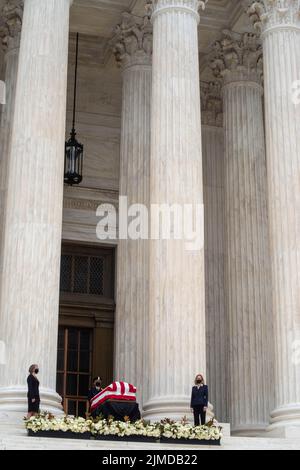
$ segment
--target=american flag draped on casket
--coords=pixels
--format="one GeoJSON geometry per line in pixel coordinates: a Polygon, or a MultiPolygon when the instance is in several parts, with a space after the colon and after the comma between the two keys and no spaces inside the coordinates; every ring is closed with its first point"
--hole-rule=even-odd
{"type": "Polygon", "coordinates": [[[136,388],[134,385],[124,382],[114,382],[104,389],[96,395],[95,395],[91,401],[91,410],[94,410],[106,401],[109,400],[132,401],[136,401],[136,388]]]}

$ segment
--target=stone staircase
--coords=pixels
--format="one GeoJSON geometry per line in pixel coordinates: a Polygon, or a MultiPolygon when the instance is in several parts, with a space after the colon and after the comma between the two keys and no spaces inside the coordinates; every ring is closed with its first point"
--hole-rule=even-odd
{"type": "Polygon", "coordinates": [[[220,447],[212,446],[194,446],[175,444],[162,444],[148,443],[150,444],[141,443],[105,441],[61,439],[49,438],[28,437],[24,428],[20,426],[14,428],[1,424],[0,427],[0,450],[98,450],[103,451],[112,450],[167,450],[171,451],[178,450],[191,450],[195,449],[200,450],[292,450],[300,450],[300,439],[294,439],[262,438],[230,437],[224,437],[220,447]]]}

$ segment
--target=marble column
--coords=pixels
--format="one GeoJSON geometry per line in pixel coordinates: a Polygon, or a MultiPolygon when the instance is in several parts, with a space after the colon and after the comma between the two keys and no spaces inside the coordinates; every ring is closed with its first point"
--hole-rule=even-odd
{"type": "Polygon", "coordinates": [[[24,413],[27,409],[26,378],[30,364],[38,362],[40,369],[41,408],[55,412],[61,410],[60,398],[56,393],[56,367],[62,215],[64,151],[66,108],[67,74],[70,0],[25,0],[13,123],[7,177],[7,191],[3,251],[3,270],[5,274],[1,279],[0,320],[1,341],[4,359],[0,367],[0,416],[5,418],[14,412],[24,413]]]}
{"type": "MultiPolygon", "coordinates": [[[[140,18],[124,12],[122,24],[118,26],[113,41],[115,56],[122,69],[123,79],[123,93],[120,168],[120,188],[119,193],[121,197],[126,197],[128,208],[134,204],[142,204],[149,207],[150,134],[152,65],[152,26],[148,17],[140,18]]],[[[115,324],[115,355],[114,376],[116,380],[124,380],[135,385],[137,389],[137,396],[140,406],[145,398],[147,370],[147,344],[148,297],[149,241],[142,238],[142,233],[138,233],[137,239],[127,238],[119,239],[117,254],[117,294],[115,324]]],[[[119,208],[120,212],[124,205],[120,204],[119,208]]],[[[135,217],[140,217],[138,212],[135,217]]]]}
{"type": "Polygon", "coordinates": [[[227,31],[223,39],[215,44],[216,58],[211,64],[216,76],[223,76],[223,96],[225,143],[225,231],[226,243],[225,256],[226,290],[229,325],[229,379],[230,383],[229,408],[229,416],[233,433],[243,435],[257,435],[265,430],[272,401],[271,393],[273,382],[271,355],[272,324],[269,281],[269,251],[267,205],[265,144],[262,99],[262,81],[261,47],[255,35],[249,34],[240,35],[227,31]]]}
{"type": "MultiPolygon", "coordinates": [[[[182,207],[186,204],[190,205],[199,224],[198,231],[203,229],[203,220],[195,215],[196,206],[203,204],[199,66],[198,57],[198,41],[199,5],[205,4],[196,0],[153,0],[152,5],[153,43],[153,70],[151,135],[150,182],[150,199],[153,209],[158,209],[154,205],[164,205],[171,210],[173,204],[182,207]]],[[[196,372],[206,372],[204,276],[204,250],[201,241],[197,247],[188,246],[184,237],[176,236],[176,224],[169,223],[174,230],[168,240],[166,232],[157,233],[158,221],[153,215],[153,210],[151,219],[152,237],[150,244],[149,275],[149,299],[148,400],[144,405],[144,416],[154,421],[166,417],[177,419],[189,413],[190,392],[196,372]]]]}
{"type": "MultiPolygon", "coordinates": [[[[5,94],[6,96],[5,89],[5,78],[4,59],[4,53],[3,48],[0,47],[0,123],[1,123],[2,115],[2,111],[3,105],[5,101],[5,94]]],[[[1,27],[0,29],[1,31],[1,27]]]]}
{"type": "MultiPolygon", "coordinates": [[[[1,106],[5,104],[6,93],[5,90],[4,62],[4,53],[1,47],[0,49],[0,125],[1,127],[1,123],[3,106],[1,106]]],[[[1,141],[1,136],[0,138],[0,143],[1,141]]]]}
{"type": "MultiPolygon", "coordinates": [[[[2,80],[0,80],[0,104],[3,105],[5,104],[6,97],[5,88],[5,82],[2,80]]],[[[2,111],[2,107],[0,110],[0,119],[1,121],[2,111]]]]}
{"type": "Polygon", "coordinates": [[[228,330],[227,311],[225,303],[225,283],[224,266],[225,232],[224,175],[224,138],[221,87],[219,82],[201,82],[202,149],[203,153],[204,216],[205,220],[205,293],[206,315],[206,340],[207,362],[207,381],[210,391],[210,400],[214,407],[214,413],[219,422],[228,423],[228,330]]]}
{"type": "Polygon", "coordinates": [[[279,436],[300,436],[300,370],[299,355],[300,333],[300,181],[300,104],[292,89],[300,79],[300,4],[295,0],[254,2],[250,8],[249,13],[255,27],[262,32],[264,65],[266,144],[268,175],[268,190],[271,248],[272,285],[275,332],[275,406],[271,414],[271,422],[270,431],[279,436]]]}
{"type": "MultiPolygon", "coordinates": [[[[4,3],[0,15],[2,19],[2,24],[0,28],[0,37],[2,42],[2,46],[4,54],[5,78],[5,105],[2,111],[1,116],[0,139],[1,143],[0,152],[0,220],[4,221],[5,202],[7,185],[7,169],[11,137],[17,77],[19,52],[21,31],[23,11],[23,2],[20,0],[9,0],[4,3]]],[[[3,258],[1,249],[3,238],[4,223],[0,223],[0,274],[2,270],[2,262],[3,258]]]]}

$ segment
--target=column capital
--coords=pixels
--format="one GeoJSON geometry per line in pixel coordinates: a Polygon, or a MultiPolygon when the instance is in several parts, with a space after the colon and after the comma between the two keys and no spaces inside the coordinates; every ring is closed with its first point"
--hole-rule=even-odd
{"type": "Polygon", "coordinates": [[[153,42],[152,27],[150,20],[148,16],[141,18],[128,13],[123,13],[122,18],[122,23],[115,28],[115,34],[110,43],[116,58],[117,63],[125,69],[132,66],[139,65],[151,65],[152,59],[152,46],[153,42]]]}
{"type": "Polygon", "coordinates": [[[217,81],[205,82],[201,81],[200,91],[201,93],[201,112],[202,124],[205,125],[217,127],[222,127],[223,123],[223,114],[222,91],[222,85],[220,81],[216,80],[217,81]]]}
{"type": "Polygon", "coordinates": [[[6,0],[0,11],[1,22],[0,23],[0,34],[1,44],[4,52],[8,52],[19,47],[20,41],[23,14],[24,4],[24,0],[6,0]]]}
{"type": "Polygon", "coordinates": [[[300,4],[298,0],[255,0],[257,1],[252,1],[246,10],[256,31],[264,35],[269,32],[275,29],[296,29],[300,30],[300,4]]]}
{"type": "Polygon", "coordinates": [[[199,12],[200,9],[204,10],[208,0],[147,0],[147,5],[146,7],[151,14],[151,20],[154,21],[155,17],[162,13],[173,11],[182,11],[193,14],[196,18],[199,23],[200,19],[199,12]]]}
{"type": "Polygon", "coordinates": [[[228,30],[224,30],[222,39],[214,43],[210,57],[210,67],[217,80],[224,80],[224,85],[236,82],[254,82],[261,85],[263,72],[262,51],[262,47],[258,37],[254,34],[249,33],[239,34],[228,30]]]}

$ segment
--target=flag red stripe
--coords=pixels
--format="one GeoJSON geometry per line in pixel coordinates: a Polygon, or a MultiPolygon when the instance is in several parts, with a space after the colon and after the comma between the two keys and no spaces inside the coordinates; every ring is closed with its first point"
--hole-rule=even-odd
{"type": "Polygon", "coordinates": [[[115,399],[127,401],[135,401],[136,399],[135,395],[136,391],[136,387],[131,384],[128,384],[123,382],[119,382],[120,386],[119,391],[118,390],[116,381],[114,382],[107,387],[96,395],[95,395],[91,401],[91,409],[93,410],[99,406],[107,400],[111,399],[115,399]],[[126,395],[126,386],[128,391],[126,395]]]}
{"type": "Polygon", "coordinates": [[[136,398],[127,396],[120,397],[120,395],[114,395],[112,394],[111,396],[103,398],[103,399],[94,404],[92,402],[91,407],[92,411],[93,410],[106,401],[109,400],[113,399],[123,401],[136,401],[136,398]]]}

